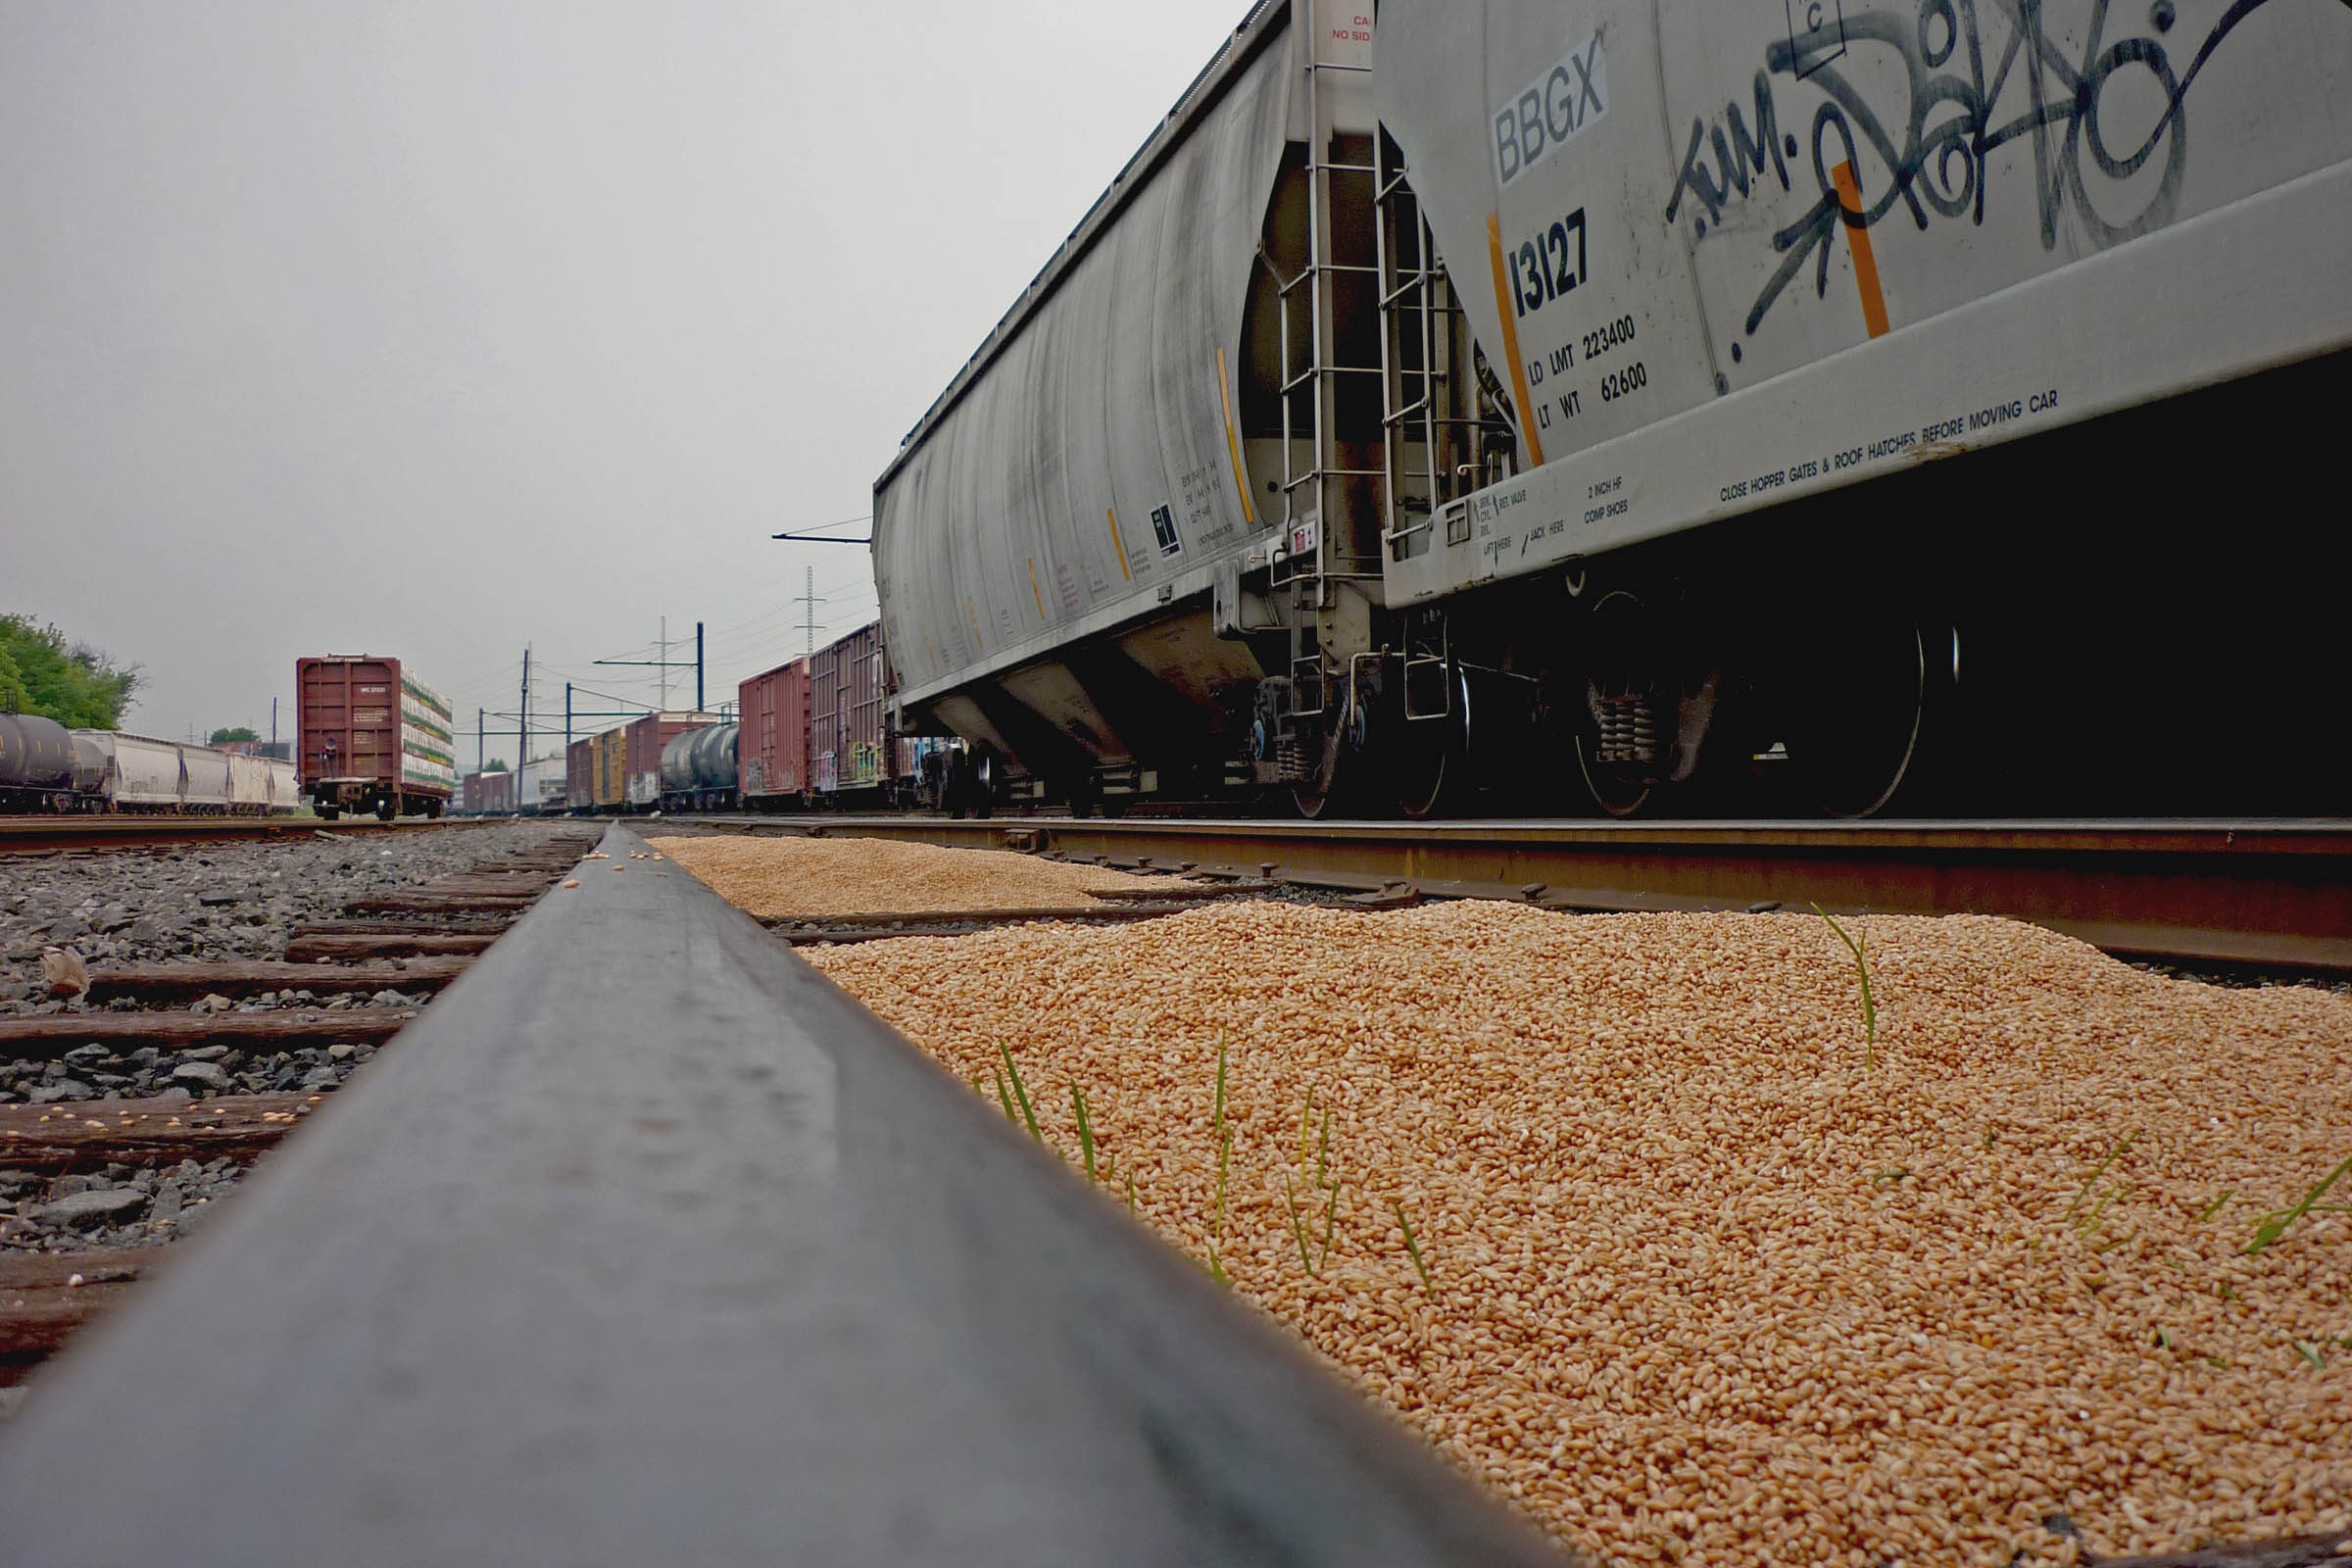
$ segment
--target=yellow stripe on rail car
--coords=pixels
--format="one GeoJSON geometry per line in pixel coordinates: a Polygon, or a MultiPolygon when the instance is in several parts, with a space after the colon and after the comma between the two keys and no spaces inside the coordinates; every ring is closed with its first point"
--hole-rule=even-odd
{"type": "Polygon", "coordinates": [[[1513,300],[1506,281],[1506,270],[1499,226],[1499,213],[1489,216],[1488,227],[1495,301],[1498,309],[1505,354],[1509,361],[1513,388],[1518,401],[1522,436],[1535,465],[1541,466],[1544,462],[1538,433],[1537,412],[1530,399],[1525,369],[1516,336],[1513,300]]]}
{"type": "Polygon", "coordinates": [[[1244,468],[1232,406],[1225,350],[1221,346],[1215,350],[1218,387],[1234,475],[1246,521],[1254,527],[1255,518],[1248,479],[1244,468]]]}
{"type": "Polygon", "coordinates": [[[1844,218],[1843,226],[1851,248],[1859,296],[1868,335],[1873,338],[1887,334],[1889,325],[1874,251],[1868,227],[1860,220],[1864,209],[1851,162],[1840,162],[1831,172],[1844,218]]]}
{"type": "Polygon", "coordinates": [[[1115,509],[1105,509],[1110,531],[1123,580],[1132,580],[1132,575],[1116,519],[1115,509]]]}

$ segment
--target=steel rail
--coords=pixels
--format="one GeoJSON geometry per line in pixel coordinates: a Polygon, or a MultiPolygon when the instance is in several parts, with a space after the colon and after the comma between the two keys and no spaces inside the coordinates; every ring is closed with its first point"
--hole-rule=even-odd
{"type": "Polygon", "coordinates": [[[956,846],[1061,852],[1075,857],[1200,866],[1306,884],[1364,889],[1404,881],[1433,896],[1504,897],[1572,909],[1651,911],[1781,907],[1922,914],[1984,913],[2033,921],[2120,954],[2192,962],[2335,971],[2352,970],[2352,820],[1724,822],[1455,821],[1435,823],[1153,819],[710,816],[676,820],[722,831],[872,836],[956,846]]]}
{"type": "Polygon", "coordinates": [[[200,842],[234,841],[273,841],[318,833],[362,835],[447,826],[472,826],[510,818],[467,818],[401,819],[387,824],[374,819],[330,821],[314,817],[290,816],[248,817],[167,814],[63,814],[0,817],[0,855],[70,850],[143,848],[200,842]]]}
{"type": "Polygon", "coordinates": [[[577,882],[545,898],[352,1086],[330,1099],[167,1270],[40,1379],[0,1439],[0,1558],[11,1564],[1559,1564],[1560,1552],[933,1064],[695,879],[626,857],[641,841],[615,827],[577,882]]]}

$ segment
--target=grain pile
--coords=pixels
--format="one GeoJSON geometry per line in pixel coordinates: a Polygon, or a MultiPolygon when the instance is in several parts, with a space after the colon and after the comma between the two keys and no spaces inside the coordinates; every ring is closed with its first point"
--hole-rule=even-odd
{"type": "Polygon", "coordinates": [[[874,839],[746,837],[673,837],[651,840],[653,846],[731,902],[761,919],[881,912],[929,913],[1071,906],[1089,904],[1095,891],[1150,889],[1176,884],[1180,879],[1145,876],[1004,852],[961,850],[874,839]]]}
{"type": "MultiPolygon", "coordinates": [[[[1984,918],[1867,920],[1878,1019],[1875,1070],[1866,1070],[1854,959],[1821,919],[1793,914],[1571,916],[1487,903],[1381,914],[1236,904],[1113,930],[1039,927],[811,952],[821,968],[986,1094],[1004,1041],[1055,1146],[1077,1158],[1070,1086],[1083,1089],[1112,1197],[1205,1260],[1550,1529],[1613,1560],[1755,1564],[2057,1561],[2352,1525],[2352,1223],[2312,1210],[2257,1254],[2243,1252],[2266,1213],[2291,1206],[2352,1151],[2352,1004],[2310,990],[2227,991],[2141,973],[2038,928],[1984,918]],[[1227,1043],[1231,1156],[1220,1235],[1212,1096],[1220,1038],[1227,1043]],[[1431,1286],[1426,1292],[1397,1218],[1410,1223],[1431,1286]]],[[[2352,1202],[2352,1176],[2322,1201],[2352,1202]]]]}

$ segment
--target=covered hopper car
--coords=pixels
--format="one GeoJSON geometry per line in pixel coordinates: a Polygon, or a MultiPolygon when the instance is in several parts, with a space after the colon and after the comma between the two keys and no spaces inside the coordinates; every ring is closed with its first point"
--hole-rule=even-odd
{"type": "Polygon", "coordinates": [[[2340,810],[2348,793],[2315,717],[2337,705],[2345,530],[2309,524],[2310,497],[2341,493],[2321,424],[2352,391],[2352,10],[2337,0],[1787,6],[1774,0],[1391,0],[1259,4],[914,428],[875,485],[874,564],[899,730],[961,738],[1008,795],[1243,794],[1418,816],[1471,799],[1543,810],[1678,808],[1867,814],[1908,800],[1978,809],[2340,810]]]}
{"type": "Polygon", "coordinates": [[[295,811],[302,800],[291,762],[226,752],[210,747],[112,731],[68,730],[53,720],[36,715],[0,714],[0,809],[24,811],[126,812],[259,815],[295,811]]]}

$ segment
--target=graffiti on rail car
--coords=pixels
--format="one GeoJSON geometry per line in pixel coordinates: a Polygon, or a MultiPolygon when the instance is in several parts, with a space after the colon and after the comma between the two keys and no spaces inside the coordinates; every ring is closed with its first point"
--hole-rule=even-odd
{"type": "MultiPolygon", "coordinates": [[[[2032,149],[2033,213],[2043,252],[2058,249],[2062,216],[2073,219],[2095,245],[2110,246],[2162,227],[2176,217],[2188,156],[2191,88],[2232,31],[2277,0],[2235,0],[2195,44],[2182,70],[2166,38],[2179,21],[2175,0],[2154,0],[2141,32],[2109,31],[2115,16],[2101,2],[2071,48],[2052,35],[2042,0],[1922,0],[1912,15],[1873,12],[1829,17],[1817,27],[1769,41],[1746,113],[1732,100],[1713,123],[1695,117],[1664,215],[1669,222],[1690,210],[1697,236],[1770,176],[1790,192],[1808,152],[1815,201],[1799,218],[1771,235],[1782,260],[1756,296],[1743,324],[1751,335],[1793,279],[1812,262],[1817,299],[1825,296],[1838,228],[1868,229],[1900,209],[1922,232],[1938,220],[1987,221],[1990,155],[2022,139],[2032,149]],[[1775,83],[1817,89],[1806,144],[1783,123],[1775,83]],[[1902,86],[1889,94],[1892,73],[1875,78],[1876,94],[1859,83],[1854,61],[1873,45],[1900,60],[1902,86]],[[1886,175],[1883,190],[1861,189],[1868,153],[1886,175]]],[[[2352,0],[2331,0],[2327,9],[2352,9],[2352,0]]]]}

